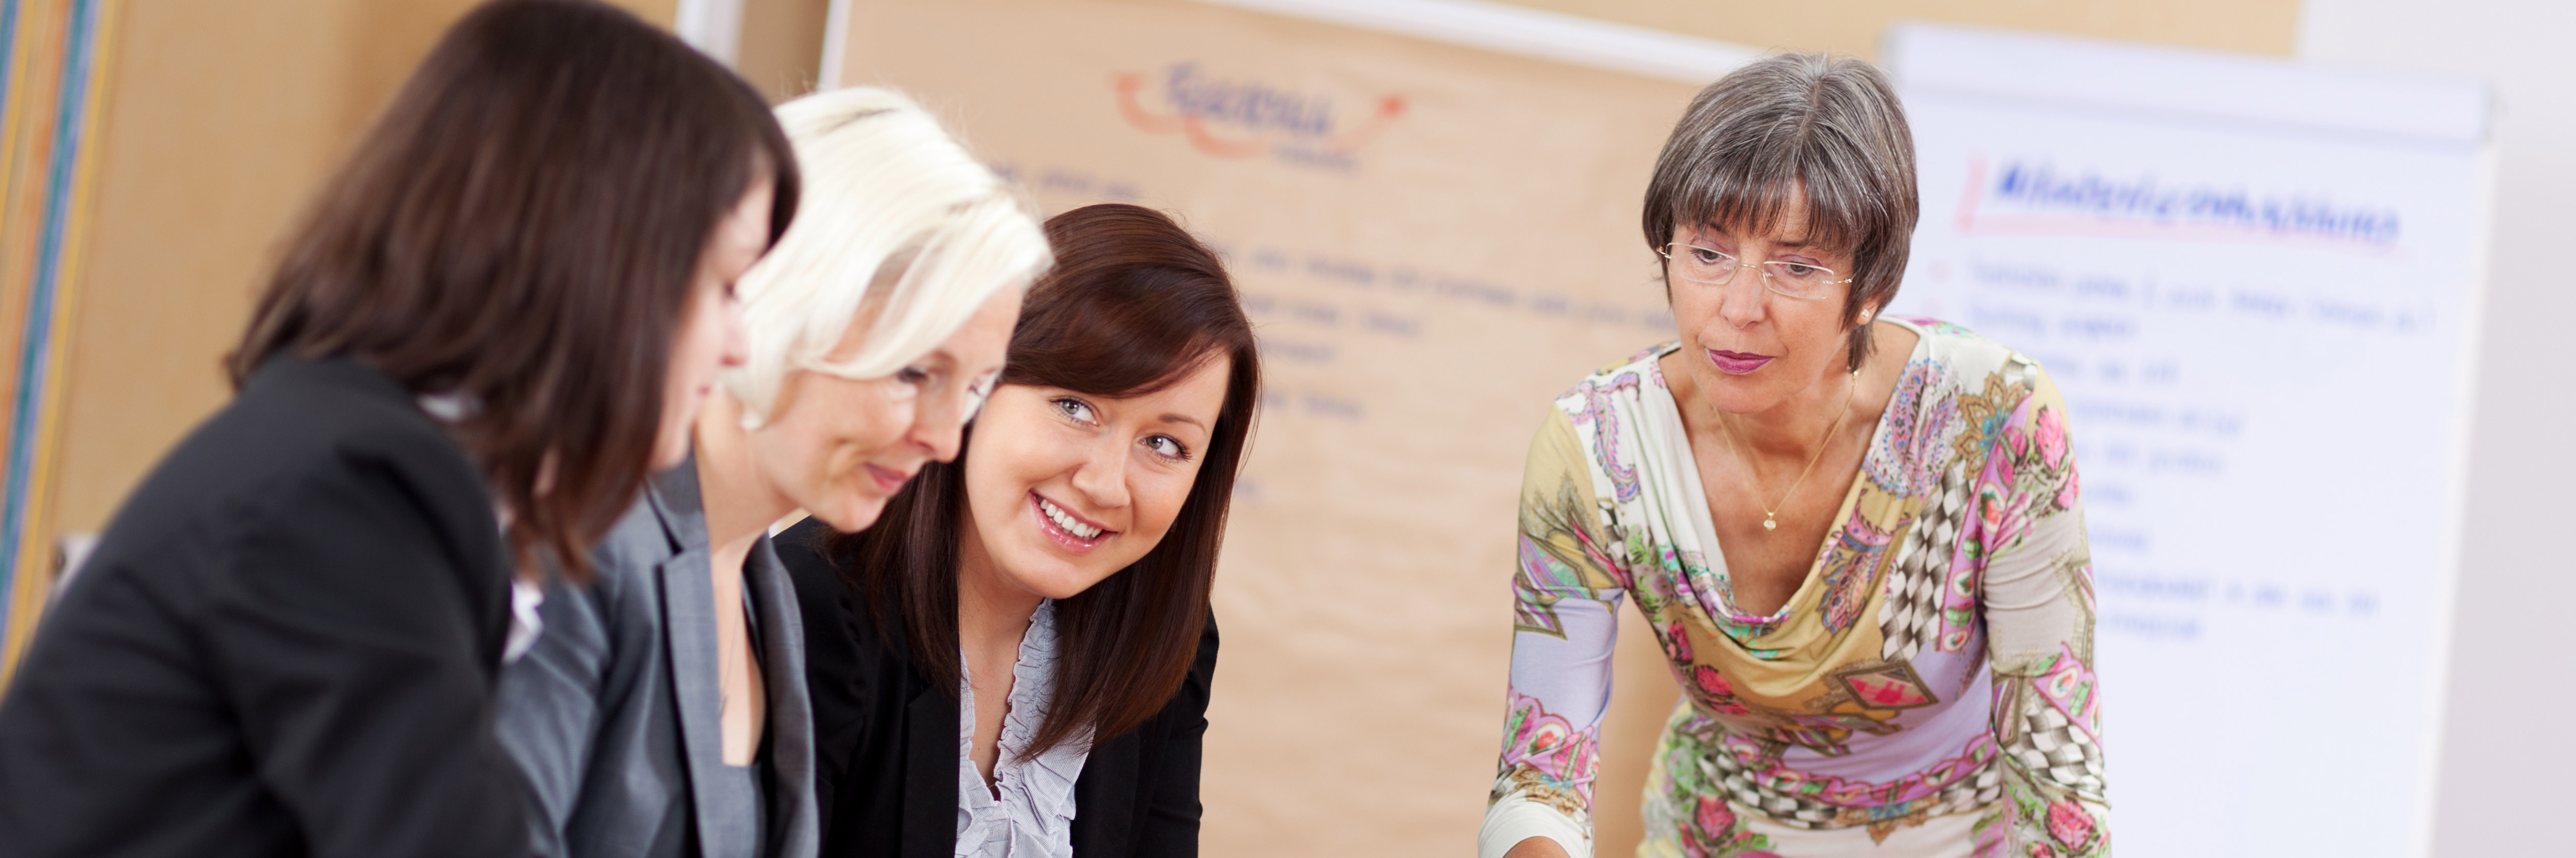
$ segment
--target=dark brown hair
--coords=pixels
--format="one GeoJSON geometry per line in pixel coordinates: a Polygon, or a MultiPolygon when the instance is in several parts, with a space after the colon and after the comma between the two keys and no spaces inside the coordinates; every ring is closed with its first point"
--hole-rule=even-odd
{"type": "MultiPolygon", "coordinates": [[[[1173,385],[1215,357],[1230,361],[1227,394],[1194,484],[1170,531],[1147,555],[1078,595],[1057,602],[1058,655],[1048,716],[1024,756],[1033,757],[1088,730],[1100,742],[1128,732],[1154,716],[1177,692],[1190,670],[1203,628],[1228,507],[1259,397],[1260,371],[1254,334],[1218,257],[1166,216],[1131,204],[1100,204],[1064,212],[1044,224],[1057,266],[1028,292],[1009,349],[1001,384],[1059,388],[1112,399],[1148,394],[1173,385]]],[[[860,534],[832,537],[824,547],[851,586],[865,592],[877,616],[900,611],[915,667],[952,695],[959,682],[957,559],[966,501],[963,452],[954,462],[930,464],[891,500],[877,524],[860,534]]]]}
{"type": "Polygon", "coordinates": [[[472,405],[452,428],[510,512],[509,545],[524,570],[542,545],[574,581],[587,580],[587,550],[635,499],[650,468],[671,349],[702,254],[718,224],[760,180],[772,180],[771,243],[787,228],[799,197],[794,155],[760,95],[719,65],[627,12],[590,0],[499,0],[472,11],[444,36],[314,203],[289,243],[226,370],[237,388],[272,356],[352,357],[419,393],[462,394],[472,405]]]}
{"type": "Polygon", "coordinates": [[[1663,248],[1679,225],[1713,224],[1767,233],[1795,202],[1805,202],[1810,239],[1851,253],[1854,280],[1844,304],[1843,324],[1851,327],[1849,366],[1858,370],[1872,348],[1869,325],[1857,323],[1861,308],[1884,305],[1897,293],[1919,213],[1914,147],[1902,106],[1890,82],[1877,68],[1857,58],[1786,53],[1742,67],[1702,90],[1692,101],[1659,155],[1643,205],[1643,225],[1649,247],[1663,248]]]}

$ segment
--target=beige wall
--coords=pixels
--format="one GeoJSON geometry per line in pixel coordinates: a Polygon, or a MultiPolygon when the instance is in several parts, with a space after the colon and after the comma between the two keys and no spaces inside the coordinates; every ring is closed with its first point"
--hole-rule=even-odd
{"type": "MultiPolygon", "coordinates": [[[[93,228],[70,326],[60,467],[50,500],[56,532],[95,531],[166,448],[229,396],[217,364],[237,333],[275,246],[300,208],[447,24],[475,4],[470,0],[270,0],[224,4],[195,0],[125,0],[113,43],[93,228]]],[[[674,0],[629,0],[621,4],[667,26],[674,0]]]]}
{"type": "Polygon", "coordinates": [[[766,94],[775,103],[812,91],[817,81],[830,2],[826,0],[745,0],[736,71],[766,94]]]}

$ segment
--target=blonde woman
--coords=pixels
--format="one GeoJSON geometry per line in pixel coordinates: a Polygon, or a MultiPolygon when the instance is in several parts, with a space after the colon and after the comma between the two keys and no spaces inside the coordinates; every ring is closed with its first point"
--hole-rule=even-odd
{"type": "Polygon", "coordinates": [[[776,110],[805,172],[805,206],[793,229],[739,284],[748,342],[744,362],[726,373],[696,422],[692,459],[659,477],[596,552],[597,581],[575,592],[558,587],[544,605],[547,634],[503,676],[500,734],[533,784],[537,849],[545,855],[803,858],[818,850],[814,752],[796,596],[769,541],[768,526],[799,508],[845,531],[864,529],[923,465],[956,457],[961,432],[999,371],[1025,287],[1052,261],[1039,224],[1005,183],[952,140],[926,111],[891,90],[856,88],[809,96],[776,110]]]}

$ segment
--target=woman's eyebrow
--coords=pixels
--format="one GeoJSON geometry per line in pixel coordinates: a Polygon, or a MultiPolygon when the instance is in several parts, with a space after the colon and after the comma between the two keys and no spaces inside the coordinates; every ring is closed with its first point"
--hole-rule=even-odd
{"type": "Polygon", "coordinates": [[[1206,424],[1195,418],[1185,415],[1174,413],[1167,413],[1160,416],[1159,421],[1166,423],[1186,423],[1197,426],[1203,430],[1206,429],[1206,424]]]}

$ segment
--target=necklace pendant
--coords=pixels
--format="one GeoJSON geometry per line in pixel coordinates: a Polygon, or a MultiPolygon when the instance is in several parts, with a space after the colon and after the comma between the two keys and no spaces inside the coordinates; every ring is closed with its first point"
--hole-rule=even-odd
{"type": "Polygon", "coordinates": [[[1767,531],[1775,530],[1777,525],[1773,518],[1766,516],[1766,518],[1762,523],[1763,529],[1767,531]]]}

